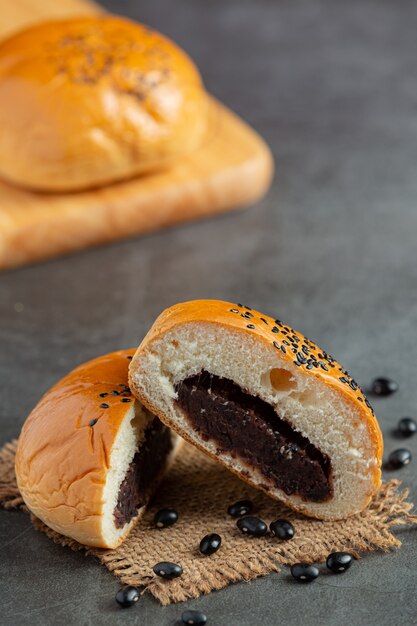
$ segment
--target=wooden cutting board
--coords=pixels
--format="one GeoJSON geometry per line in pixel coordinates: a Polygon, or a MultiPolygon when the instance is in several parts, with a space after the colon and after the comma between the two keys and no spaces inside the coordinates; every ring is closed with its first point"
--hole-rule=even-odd
{"type": "MultiPolygon", "coordinates": [[[[272,178],[273,162],[268,146],[249,126],[216,100],[211,99],[211,129],[206,143],[190,156],[181,160],[171,169],[87,192],[64,194],[45,194],[28,192],[0,181],[0,269],[22,265],[88,247],[166,227],[170,225],[219,213],[255,202],[266,192],[272,178]]],[[[0,38],[22,27],[46,19],[99,12],[100,7],[84,0],[15,0],[3,3],[0,25],[0,38]]]]}

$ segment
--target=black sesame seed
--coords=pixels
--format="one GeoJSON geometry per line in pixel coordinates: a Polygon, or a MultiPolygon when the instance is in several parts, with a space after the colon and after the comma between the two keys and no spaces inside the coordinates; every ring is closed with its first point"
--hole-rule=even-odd
{"type": "Polygon", "coordinates": [[[204,626],[207,622],[207,616],[200,611],[192,610],[187,610],[182,613],[181,618],[182,623],[186,625],[199,626],[204,626]]]}
{"type": "Polygon", "coordinates": [[[329,371],[327,366],[323,363],[320,363],[320,367],[325,371],[329,371]]]}
{"type": "Polygon", "coordinates": [[[356,391],[358,387],[357,383],[353,380],[352,379],[349,383],[351,388],[352,388],[352,390],[356,391]]]}
{"type": "Polygon", "coordinates": [[[96,424],[98,420],[96,419],[94,419],[89,422],[89,426],[92,427],[96,424]]]}
{"type": "Polygon", "coordinates": [[[336,552],[329,554],[326,561],[326,565],[328,569],[337,574],[343,573],[350,568],[353,562],[354,558],[350,553],[344,552],[336,552]]]}
{"type": "Polygon", "coordinates": [[[305,345],[303,345],[302,348],[301,348],[304,353],[304,354],[308,355],[310,351],[310,349],[305,345]]]}
{"type": "Polygon", "coordinates": [[[181,576],[183,572],[181,565],[175,563],[169,562],[159,562],[153,566],[153,570],[155,574],[168,580],[181,576]]]}
{"type": "Polygon", "coordinates": [[[273,340],[273,344],[276,349],[280,349],[280,346],[278,342],[274,341],[273,340]]]}
{"type": "Polygon", "coordinates": [[[281,349],[281,351],[285,354],[286,353],[286,349],[282,344],[281,349]]]}
{"type": "Polygon", "coordinates": [[[243,308],[248,309],[246,310],[252,311],[252,308],[248,306],[244,306],[243,308]]]}
{"type": "Polygon", "coordinates": [[[266,324],[267,325],[268,325],[268,321],[264,318],[261,317],[260,320],[266,324]]]}
{"type": "MultiPolygon", "coordinates": [[[[297,362],[299,361],[294,361],[294,364],[297,366],[301,366],[301,363],[297,362]]],[[[307,369],[311,369],[311,366],[307,366],[307,369]]]]}
{"type": "Polygon", "coordinates": [[[121,399],[122,404],[123,403],[129,403],[133,401],[129,398],[125,398],[127,397],[121,399]]]}
{"type": "Polygon", "coordinates": [[[389,456],[389,460],[388,460],[390,468],[395,469],[399,469],[403,467],[411,462],[412,458],[411,452],[407,449],[400,449],[394,450],[389,456]]]}
{"type": "Polygon", "coordinates": [[[409,437],[417,432],[417,422],[410,417],[405,417],[400,419],[398,423],[397,429],[399,434],[400,434],[404,437],[409,437]]]}
{"type": "Polygon", "coordinates": [[[107,403],[102,403],[101,405],[100,403],[100,408],[106,409],[110,407],[109,406],[107,403]]]}
{"type": "Polygon", "coordinates": [[[290,343],[288,341],[284,339],[283,341],[283,345],[284,344],[289,347],[290,345],[290,343]]]}
{"type": "Polygon", "coordinates": [[[311,582],[316,579],[319,575],[319,571],[316,566],[304,563],[298,563],[291,566],[291,574],[294,578],[300,582],[305,583],[311,582]]]}
{"type": "Polygon", "coordinates": [[[246,317],[251,318],[255,317],[253,315],[253,314],[248,311],[245,312],[246,317]]]}
{"type": "Polygon", "coordinates": [[[160,510],[156,513],[154,517],[154,521],[155,525],[159,528],[165,528],[171,526],[177,522],[178,518],[178,512],[173,508],[168,508],[168,507],[160,510]]]}
{"type": "Polygon", "coordinates": [[[231,309],[230,312],[237,314],[240,312],[236,309],[231,309]]]}
{"type": "Polygon", "coordinates": [[[241,308],[246,308],[248,307],[244,307],[241,303],[237,303],[237,306],[241,308]]]}
{"type": "Polygon", "coordinates": [[[279,329],[275,326],[273,328],[272,326],[271,332],[275,333],[279,333],[279,329]]]}
{"type": "Polygon", "coordinates": [[[222,541],[220,535],[216,534],[217,533],[214,533],[204,536],[200,543],[199,549],[202,554],[208,556],[214,554],[220,547],[222,541]]]}
{"type": "Polygon", "coordinates": [[[119,391],[115,390],[114,389],[111,393],[111,395],[116,396],[117,396],[121,393],[119,391]]]}
{"type": "Polygon", "coordinates": [[[132,360],[133,358],[133,356],[128,356],[126,357],[128,360],[132,360]]]}
{"type": "Polygon", "coordinates": [[[310,363],[310,365],[309,363],[306,367],[307,370],[311,370],[313,368],[313,364],[310,363]]]}
{"type": "Polygon", "coordinates": [[[288,521],[283,519],[278,519],[270,523],[270,529],[273,535],[282,540],[288,540],[293,538],[294,534],[294,528],[292,524],[288,521]]]}
{"type": "Polygon", "coordinates": [[[253,509],[253,503],[248,500],[242,500],[236,502],[228,507],[228,511],[227,511],[229,515],[235,518],[243,516],[249,514],[253,509]]]}
{"type": "Polygon", "coordinates": [[[384,396],[388,396],[394,393],[398,390],[398,384],[393,380],[388,378],[381,377],[374,379],[371,386],[371,390],[375,395],[384,396]]]}
{"type": "Polygon", "coordinates": [[[350,382],[344,377],[339,377],[339,379],[342,383],[347,384],[350,382]]]}
{"type": "Polygon", "coordinates": [[[125,384],[119,384],[119,388],[120,387],[124,389],[129,390],[129,386],[125,384]]]}
{"type": "Polygon", "coordinates": [[[116,601],[120,607],[124,608],[128,608],[132,606],[139,600],[139,592],[137,588],[132,586],[125,586],[118,591],[115,597],[116,601]]]}
{"type": "Polygon", "coordinates": [[[109,395],[107,392],[102,392],[104,393],[101,393],[100,392],[99,397],[103,398],[109,395]]]}
{"type": "Polygon", "coordinates": [[[262,520],[256,517],[250,516],[246,516],[237,520],[237,526],[241,532],[253,536],[258,537],[263,536],[267,534],[267,527],[266,523],[262,520]]]}
{"type": "Polygon", "coordinates": [[[253,324],[249,324],[248,323],[247,328],[251,329],[255,329],[255,326],[253,324]]]}

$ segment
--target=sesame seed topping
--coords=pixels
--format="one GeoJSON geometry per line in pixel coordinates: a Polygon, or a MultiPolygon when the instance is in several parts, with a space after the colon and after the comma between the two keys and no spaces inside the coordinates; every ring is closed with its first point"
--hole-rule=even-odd
{"type": "Polygon", "coordinates": [[[123,403],[128,403],[132,401],[130,398],[122,398],[121,401],[123,403]]]}
{"type": "Polygon", "coordinates": [[[101,393],[100,392],[99,397],[103,398],[109,395],[107,392],[102,392],[104,393],[101,393]]]}
{"type": "Polygon", "coordinates": [[[230,312],[237,314],[239,313],[238,309],[230,309],[230,312]]]}
{"type": "Polygon", "coordinates": [[[128,360],[132,360],[133,358],[133,356],[128,356],[126,357],[128,360]]]}
{"type": "Polygon", "coordinates": [[[96,424],[98,420],[96,419],[94,419],[89,422],[89,426],[92,427],[96,424]]]}
{"type": "Polygon", "coordinates": [[[247,328],[251,329],[255,329],[255,326],[253,324],[249,324],[248,323],[247,328]]]}
{"type": "Polygon", "coordinates": [[[279,333],[279,329],[275,326],[273,327],[272,327],[271,331],[274,333],[279,333]]]}
{"type": "Polygon", "coordinates": [[[110,407],[109,406],[107,403],[102,403],[101,405],[100,403],[100,408],[106,409],[110,407]]]}

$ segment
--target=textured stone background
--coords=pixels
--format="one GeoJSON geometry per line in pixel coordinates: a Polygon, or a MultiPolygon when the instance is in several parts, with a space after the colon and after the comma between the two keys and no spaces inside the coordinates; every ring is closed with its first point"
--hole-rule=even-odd
{"type": "MultiPolygon", "coordinates": [[[[106,0],[107,7],[153,25],[183,45],[199,64],[209,90],[254,125],[269,142],[275,155],[277,172],[274,185],[266,200],[246,211],[0,275],[0,404],[1,443],[16,435],[27,413],[47,388],[77,363],[106,351],[137,344],[161,309],[179,300],[204,297],[242,301],[288,321],[338,357],[364,387],[374,375],[392,375],[402,386],[395,397],[374,402],[385,433],[387,452],[399,445],[390,431],[400,416],[417,413],[416,355],[417,295],[417,161],[416,4],[410,0],[297,0],[145,0],[141,2],[106,0]]],[[[379,625],[417,623],[416,533],[402,531],[404,547],[395,554],[369,556],[344,576],[323,577],[310,586],[297,585],[284,572],[248,585],[242,584],[187,604],[207,611],[211,625],[245,626],[262,624],[379,625]]],[[[111,575],[92,561],[55,545],[32,529],[25,515],[0,511],[1,625],[121,624],[173,625],[184,606],[161,608],[148,597],[130,611],[119,612],[113,599],[118,585],[111,575]]],[[[397,473],[416,495],[415,464],[397,473]]],[[[417,438],[408,445],[417,454],[417,438]]]]}

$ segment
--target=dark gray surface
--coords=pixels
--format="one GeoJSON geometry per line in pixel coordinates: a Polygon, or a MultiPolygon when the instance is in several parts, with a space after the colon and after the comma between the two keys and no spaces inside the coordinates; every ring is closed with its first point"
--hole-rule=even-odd
{"type": "MultiPolygon", "coordinates": [[[[338,357],[364,386],[374,375],[388,374],[400,381],[400,391],[390,399],[375,401],[389,451],[400,445],[390,432],[399,416],[416,413],[417,237],[417,87],[415,69],[417,54],[417,4],[407,0],[337,0],[188,0],[121,2],[107,0],[107,6],[145,21],[173,37],[197,60],[210,90],[251,122],[267,138],[276,156],[277,174],[272,190],[263,202],[247,211],[0,275],[0,321],[1,441],[16,436],[28,411],[52,383],[81,361],[110,350],[138,344],[156,315],[166,306],[181,300],[202,297],[239,300],[289,321],[338,357]]],[[[324,576],[308,587],[291,582],[286,571],[252,583],[237,585],[186,604],[207,611],[210,625],[247,626],[265,624],[376,625],[417,624],[416,538],[412,531],[400,532],[404,547],[391,555],[370,555],[343,576],[324,576]]],[[[172,625],[186,605],[161,608],[147,596],[133,610],[120,612],[114,604],[115,578],[92,560],[60,547],[34,531],[23,514],[0,511],[1,624],[25,624],[117,624],[172,625]]],[[[416,495],[415,464],[397,473],[416,495]]],[[[408,444],[417,457],[417,437],[408,444]]]]}

